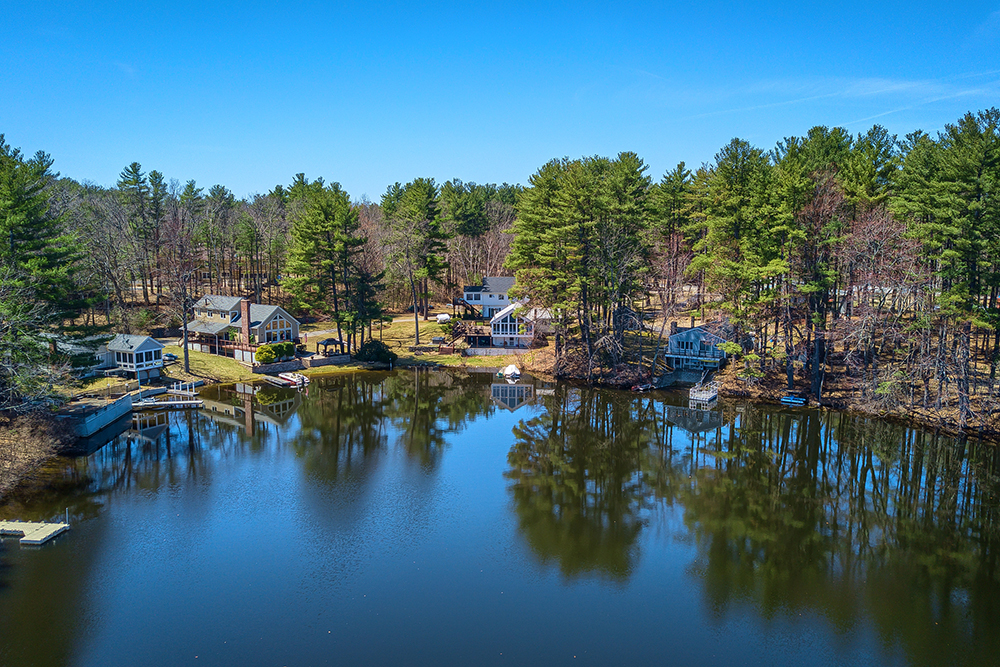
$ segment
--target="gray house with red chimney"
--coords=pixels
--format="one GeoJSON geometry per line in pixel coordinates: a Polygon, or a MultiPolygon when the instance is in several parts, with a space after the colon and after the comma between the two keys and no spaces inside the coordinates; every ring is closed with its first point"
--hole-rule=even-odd
{"type": "Polygon", "coordinates": [[[299,322],[280,306],[256,304],[244,298],[215,295],[205,295],[193,305],[194,319],[187,323],[190,349],[231,357],[250,363],[254,361],[253,353],[259,345],[286,341],[299,342],[299,322]]]}

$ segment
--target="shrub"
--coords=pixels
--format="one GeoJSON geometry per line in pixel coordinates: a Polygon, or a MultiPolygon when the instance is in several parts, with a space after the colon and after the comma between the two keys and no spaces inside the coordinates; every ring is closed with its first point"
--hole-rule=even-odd
{"type": "Polygon", "coordinates": [[[278,357],[277,352],[272,344],[266,344],[258,347],[256,351],[256,359],[258,363],[265,364],[273,363],[278,357]]]}
{"type": "Polygon", "coordinates": [[[383,342],[369,338],[362,346],[355,355],[355,358],[361,361],[367,361],[389,363],[394,363],[399,356],[391,351],[383,342]]]}
{"type": "Polygon", "coordinates": [[[295,346],[293,342],[289,341],[273,344],[279,357],[294,357],[295,353],[295,346]]]}

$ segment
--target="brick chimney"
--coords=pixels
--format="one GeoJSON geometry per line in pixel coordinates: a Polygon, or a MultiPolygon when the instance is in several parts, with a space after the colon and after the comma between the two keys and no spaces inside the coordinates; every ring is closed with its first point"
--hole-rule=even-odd
{"type": "Polygon", "coordinates": [[[250,303],[248,299],[241,299],[241,324],[242,340],[243,344],[249,346],[250,344],[250,303]]]}

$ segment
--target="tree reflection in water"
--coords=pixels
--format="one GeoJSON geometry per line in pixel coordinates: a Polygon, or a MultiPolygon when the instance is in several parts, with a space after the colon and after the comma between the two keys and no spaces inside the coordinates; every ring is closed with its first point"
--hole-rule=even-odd
{"type": "Polygon", "coordinates": [[[517,424],[507,475],[523,535],[540,560],[557,562],[565,576],[596,573],[623,580],[637,562],[640,532],[654,504],[682,507],[684,524],[699,553],[688,571],[700,581],[711,612],[720,620],[751,605],[765,620],[806,612],[823,614],[843,632],[869,621],[888,645],[901,642],[916,663],[946,664],[955,659],[989,662],[998,654],[1000,618],[997,554],[998,453],[995,447],[966,442],[880,420],[840,413],[744,406],[719,407],[713,415],[696,415],[685,408],[614,392],[561,387],[544,402],[545,413],[517,424]]]}
{"type": "Polygon", "coordinates": [[[536,555],[543,561],[555,560],[566,577],[595,572],[614,579],[626,579],[633,565],[635,541],[643,522],[640,511],[646,501],[639,466],[641,452],[648,446],[648,422],[636,418],[633,402],[626,395],[589,389],[575,389],[562,385],[544,399],[545,411],[540,415],[519,423],[514,430],[516,441],[508,456],[509,470],[504,474],[512,481],[511,488],[522,532],[536,555]]]}
{"type": "MultiPolygon", "coordinates": [[[[857,415],[725,403],[707,412],[654,397],[560,385],[535,395],[533,408],[519,407],[504,474],[522,538],[540,561],[554,565],[568,580],[602,579],[623,585],[661,552],[671,551],[648,526],[662,520],[683,549],[686,566],[716,624],[749,619],[767,624],[802,615],[824,617],[844,636],[874,630],[891,656],[902,647],[912,664],[992,664],[1000,654],[997,502],[1000,489],[997,449],[857,415]]],[[[136,417],[133,428],[91,456],[53,468],[50,500],[40,491],[30,502],[39,519],[71,508],[71,519],[99,515],[102,508],[138,491],[205,489],[228,459],[291,453],[309,480],[298,489],[329,534],[340,535],[340,561],[347,554],[362,563],[370,537],[361,518],[383,511],[385,498],[391,497],[399,520],[418,527],[434,509],[431,474],[399,478],[411,487],[358,502],[394,447],[403,452],[404,471],[433,472],[468,422],[504,410],[491,401],[490,378],[420,370],[391,373],[350,373],[315,380],[309,395],[272,387],[227,386],[205,391],[206,410],[136,417]]],[[[83,586],[81,581],[64,583],[63,603],[83,586]]],[[[510,434],[498,432],[496,444],[506,449],[510,434]]],[[[0,568],[0,586],[8,575],[0,568]]]]}

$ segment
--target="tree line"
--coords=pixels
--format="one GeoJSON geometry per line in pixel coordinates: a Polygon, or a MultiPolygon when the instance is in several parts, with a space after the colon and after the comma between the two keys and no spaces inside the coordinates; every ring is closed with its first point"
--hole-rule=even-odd
{"type": "Polygon", "coordinates": [[[1000,112],[996,108],[966,115],[934,136],[918,130],[901,139],[879,126],[854,136],[842,128],[814,127],[804,136],[786,137],[769,151],[734,138],[710,162],[692,171],[682,162],[654,183],[636,154],[550,161],[532,175],[519,201],[509,266],[516,271],[518,291],[553,310],[558,365],[586,360],[588,375],[595,365],[618,365],[627,360],[626,330],[638,325],[643,299],[655,294],[664,320],[679,312],[708,307],[728,315],[746,349],[744,378],[752,383],[769,369],[781,368],[791,390],[797,370],[805,371],[812,394],[820,400],[833,357],[859,383],[861,395],[873,405],[888,406],[906,401],[915,406],[956,409],[960,429],[975,418],[992,416],[1000,345],[998,290],[1000,286],[1000,208],[997,197],[1000,177],[1000,112]]]}
{"type": "Polygon", "coordinates": [[[527,187],[419,179],[389,185],[379,202],[353,200],[339,184],[298,174],[287,184],[239,200],[222,184],[205,189],[131,162],[110,188],[59,176],[45,152],[29,158],[0,140],[0,331],[3,405],[10,405],[46,386],[45,373],[31,373],[46,347],[17,344],[46,327],[66,333],[107,329],[134,331],[179,323],[199,293],[235,294],[289,306],[297,314],[332,318],[348,347],[358,348],[387,311],[412,308],[417,333],[432,300],[449,299],[460,287],[490,275],[516,274],[516,294],[552,311],[557,374],[610,372],[643,364],[642,338],[650,307],[664,320],[694,310],[724,313],[739,332],[746,353],[741,373],[749,382],[779,368],[790,384],[803,372],[814,395],[821,399],[831,363],[844,364],[867,401],[877,405],[909,400],[912,405],[957,408],[961,426],[985,409],[973,396],[994,396],[1000,348],[998,322],[998,109],[967,114],[934,136],[918,130],[900,139],[878,125],[856,136],[842,128],[817,127],[765,149],[735,138],[698,169],[680,163],[655,183],[637,153],[551,160],[529,178],[527,187]]]}

